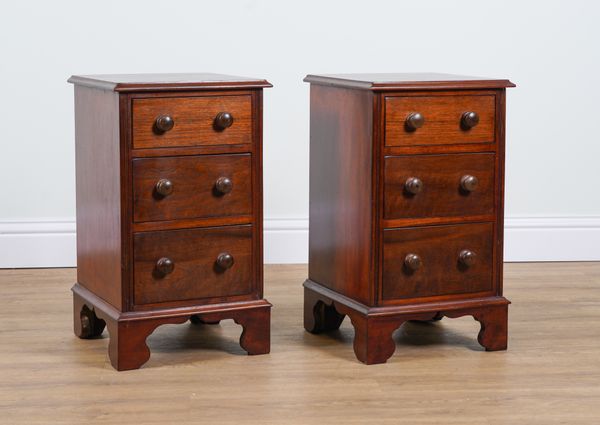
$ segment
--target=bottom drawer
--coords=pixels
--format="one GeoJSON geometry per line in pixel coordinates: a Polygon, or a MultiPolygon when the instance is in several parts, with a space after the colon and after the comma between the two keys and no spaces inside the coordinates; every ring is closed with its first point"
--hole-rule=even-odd
{"type": "Polygon", "coordinates": [[[383,231],[383,272],[382,295],[383,300],[388,300],[491,291],[493,286],[493,223],[470,224],[390,229],[383,231]]]}
{"type": "Polygon", "coordinates": [[[134,238],[134,301],[135,305],[231,296],[249,294],[252,290],[252,225],[207,228],[135,233],[134,238]]]}

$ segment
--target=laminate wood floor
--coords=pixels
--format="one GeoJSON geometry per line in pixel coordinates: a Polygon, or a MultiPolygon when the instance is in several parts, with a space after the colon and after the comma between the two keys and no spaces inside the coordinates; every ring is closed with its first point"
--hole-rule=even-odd
{"type": "Polygon", "coordinates": [[[266,266],[265,295],[273,304],[271,355],[247,356],[237,343],[241,329],[230,320],[216,326],[170,325],[160,327],[148,340],[153,356],[141,370],[117,373],[108,363],[106,330],[103,339],[80,340],[72,334],[70,288],[75,280],[75,269],[0,270],[0,424],[192,424],[484,424],[600,424],[600,263],[534,263],[505,265],[505,295],[513,302],[509,310],[509,351],[485,353],[475,340],[479,326],[472,318],[446,319],[433,324],[407,323],[396,332],[397,350],[387,364],[366,366],[356,360],[352,347],[353,330],[347,318],[338,332],[321,335],[306,334],[302,326],[302,283],[307,274],[306,266],[266,266]]]}

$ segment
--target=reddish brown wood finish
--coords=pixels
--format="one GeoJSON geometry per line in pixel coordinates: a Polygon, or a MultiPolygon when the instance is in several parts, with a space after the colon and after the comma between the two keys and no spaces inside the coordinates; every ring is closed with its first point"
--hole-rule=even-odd
{"type": "Polygon", "coordinates": [[[251,129],[252,121],[251,94],[246,95],[185,97],[167,98],[154,98],[134,99],[133,104],[133,149],[185,146],[214,145],[237,145],[250,143],[252,135],[251,129]],[[233,117],[233,124],[228,128],[222,130],[215,128],[215,118],[221,112],[229,112],[233,117]],[[173,119],[174,125],[172,129],[164,132],[157,131],[155,127],[155,120],[162,115],[168,115],[173,119]]]}
{"type": "Polygon", "coordinates": [[[383,282],[381,298],[382,302],[399,298],[414,298],[453,294],[488,292],[492,291],[493,235],[493,223],[488,223],[450,225],[388,229],[383,232],[383,282]],[[422,265],[418,270],[410,271],[404,264],[404,259],[411,252],[421,257],[422,265]],[[459,255],[462,250],[470,250],[476,254],[475,263],[468,267],[459,261],[459,255]]]}
{"type": "Polygon", "coordinates": [[[456,95],[447,96],[432,95],[422,96],[389,96],[385,98],[385,146],[443,145],[461,143],[482,143],[494,141],[495,119],[495,100],[494,95],[456,95]],[[480,118],[479,124],[468,130],[461,128],[461,117],[463,113],[469,111],[476,112],[480,118]],[[420,112],[426,120],[421,128],[411,131],[406,126],[406,118],[412,112],[420,112]]]}
{"type": "Polygon", "coordinates": [[[134,222],[181,220],[186,219],[251,215],[252,209],[251,154],[239,154],[237,155],[210,155],[133,159],[133,181],[134,222]],[[172,193],[166,196],[159,195],[156,191],[156,184],[162,179],[168,179],[173,185],[172,193]],[[220,193],[215,185],[219,178],[229,178],[234,185],[230,193],[220,193]]]}
{"type": "Polygon", "coordinates": [[[273,86],[265,80],[220,74],[210,73],[172,73],[170,74],[121,74],[72,76],[68,81],[76,85],[124,93],[136,92],[153,93],[164,93],[177,92],[178,94],[192,91],[225,90],[244,88],[265,88],[273,86]]]}
{"type": "Polygon", "coordinates": [[[189,219],[179,219],[171,220],[133,223],[132,226],[133,231],[138,232],[162,230],[173,230],[200,227],[208,227],[226,225],[230,225],[251,224],[253,221],[253,215],[250,214],[246,215],[234,216],[218,217],[220,216],[189,219]]]}
{"type": "Polygon", "coordinates": [[[191,75],[133,76],[74,76],[69,80],[75,84],[77,176],[78,282],[73,288],[75,333],[82,338],[97,337],[107,325],[111,338],[109,352],[112,364],[120,371],[140,367],[150,356],[144,340],[158,326],[168,323],[181,323],[196,315],[203,321],[216,323],[229,317],[245,327],[240,342],[251,355],[269,352],[270,305],[262,296],[262,88],[270,86],[267,81],[201,74],[196,81],[191,75]],[[177,112],[178,135],[166,144],[152,142],[142,149],[133,149],[135,120],[157,111],[156,105],[167,106],[177,112]],[[209,108],[231,106],[235,124],[220,133],[204,126],[209,108]],[[159,199],[154,192],[157,178],[171,178],[175,183],[173,192],[159,199]],[[233,182],[233,190],[224,194],[215,193],[217,177],[229,177],[233,182]],[[176,262],[172,272],[158,276],[158,259],[170,257],[176,262]],[[225,270],[216,267],[219,255],[227,252],[234,256],[234,264],[225,270]],[[142,105],[142,112],[133,110],[136,103],[142,105]],[[199,141],[208,145],[192,146],[199,141]]]}
{"type": "Polygon", "coordinates": [[[373,105],[373,95],[365,91],[338,89],[315,85],[311,87],[310,162],[310,201],[309,278],[341,293],[349,293],[366,304],[371,300],[369,282],[373,282],[372,257],[373,247],[371,226],[373,215],[371,201],[373,195],[370,183],[373,157],[371,139],[373,129],[370,115],[373,105]]]}
{"type": "Polygon", "coordinates": [[[421,155],[386,157],[384,161],[384,219],[466,216],[488,215],[494,212],[495,162],[494,154],[488,153],[444,155],[421,155]],[[417,194],[409,194],[405,188],[406,180],[412,177],[419,178],[423,183],[421,192],[417,194]],[[479,183],[474,191],[466,191],[461,186],[461,177],[471,175],[477,178],[479,183]]]}
{"type": "Polygon", "coordinates": [[[147,337],[159,326],[166,324],[182,324],[192,319],[206,323],[217,323],[222,320],[232,319],[243,328],[240,338],[240,345],[249,355],[266,354],[270,352],[270,304],[265,300],[257,300],[227,304],[201,305],[185,308],[173,308],[150,313],[120,312],[79,285],[73,287],[75,335],[85,339],[99,336],[106,324],[110,338],[108,352],[110,361],[114,368],[120,371],[139,368],[150,359],[150,351],[146,343],[147,337]],[[88,322],[86,318],[92,316],[96,322],[92,334],[86,328],[88,322]]]}
{"type": "Polygon", "coordinates": [[[376,364],[385,363],[395,352],[395,343],[392,337],[393,332],[406,321],[438,321],[444,317],[454,318],[470,315],[482,325],[476,340],[488,351],[507,350],[508,322],[508,301],[502,297],[491,297],[459,301],[418,304],[400,307],[368,307],[360,305],[309,280],[305,284],[305,314],[304,325],[306,330],[312,333],[317,333],[337,329],[347,314],[355,330],[354,349],[357,359],[366,364],[376,364]]]}
{"type": "Polygon", "coordinates": [[[336,329],[347,314],[355,329],[355,353],[360,360],[368,364],[385,362],[395,351],[391,333],[407,320],[429,320],[470,315],[483,324],[478,341],[489,350],[505,349],[507,340],[507,301],[502,295],[502,243],[504,151],[505,88],[515,86],[507,80],[494,80],[437,74],[398,74],[309,76],[305,80],[311,83],[311,153],[309,278],[305,283],[305,328],[312,333],[336,329]],[[425,114],[425,124],[411,133],[405,127],[406,116],[412,112],[425,114]],[[480,123],[468,131],[461,127],[461,115],[469,110],[479,113],[480,123]],[[419,177],[425,183],[421,192],[409,196],[404,186],[409,177],[419,177]],[[409,274],[404,264],[406,254],[419,253],[422,267],[409,274]],[[475,175],[479,183],[471,193],[461,186],[461,176],[475,175]],[[458,258],[465,249],[476,253],[474,264],[468,266],[458,258]]]}
{"type": "Polygon", "coordinates": [[[338,312],[333,305],[333,301],[329,299],[320,296],[306,287],[304,289],[304,326],[306,330],[312,333],[319,333],[337,330],[340,326],[346,316],[338,312]]]}
{"type": "Polygon", "coordinates": [[[316,84],[338,87],[370,90],[379,92],[394,91],[436,90],[455,89],[461,90],[468,89],[502,89],[516,86],[508,80],[440,73],[365,73],[363,74],[340,74],[318,75],[307,75],[304,81],[316,84]]]}
{"type": "Polygon", "coordinates": [[[85,87],[75,87],[76,177],[77,243],[78,282],[115,307],[122,308],[122,288],[121,261],[122,257],[121,234],[122,209],[119,174],[120,160],[119,113],[119,96],[111,92],[95,90],[85,87]]]}
{"type": "Polygon", "coordinates": [[[167,303],[171,301],[192,300],[200,302],[202,298],[224,297],[251,293],[254,287],[252,272],[252,227],[248,226],[226,226],[222,227],[136,233],[134,237],[134,304],[167,303]],[[161,258],[169,258],[175,266],[171,273],[164,275],[157,270],[156,263],[161,258]],[[217,257],[223,253],[228,253],[234,257],[234,265],[229,270],[217,266],[217,257]]]}
{"type": "MultiPolygon", "coordinates": [[[[106,322],[98,317],[92,304],[88,306],[84,300],[79,296],[74,294],[73,299],[74,327],[74,332],[76,336],[83,339],[87,339],[99,337],[103,332],[106,326],[106,322]]],[[[82,287],[81,291],[87,291],[82,287]]]]}

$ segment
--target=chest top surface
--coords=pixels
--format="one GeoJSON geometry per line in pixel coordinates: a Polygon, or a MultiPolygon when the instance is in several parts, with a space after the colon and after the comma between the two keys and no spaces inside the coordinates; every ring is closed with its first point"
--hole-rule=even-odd
{"type": "Polygon", "coordinates": [[[95,75],[73,75],[68,82],[78,85],[120,92],[125,92],[167,90],[206,89],[264,88],[272,86],[267,80],[212,73],[166,73],[164,74],[117,74],[95,75]]]}
{"type": "Polygon", "coordinates": [[[497,88],[516,87],[513,83],[506,79],[499,79],[449,74],[439,73],[359,73],[355,74],[308,74],[303,81],[315,84],[371,90],[403,90],[426,89],[462,89],[469,88],[476,89],[497,88]]]}

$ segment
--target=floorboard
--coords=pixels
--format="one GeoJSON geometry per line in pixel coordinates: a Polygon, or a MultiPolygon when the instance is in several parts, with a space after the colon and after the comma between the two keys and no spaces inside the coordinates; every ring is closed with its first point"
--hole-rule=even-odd
{"type": "Polygon", "coordinates": [[[322,335],[307,334],[302,327],[302,284],[307,272],[305,265],[266,266],[265,274],[265,296],[273,303],[271,355],[250,357],[237,345],[241,328],[229,320],[217,326],[165,325],[148,338],[153,356],[141,370],[117,373],[108,363],[106,330],[102,339],[80,341],[72,333],[70,288],[75,279],[75,269],[0,270],[0,424],[192,424],[400,424],[600,424],[600,263],[522,263],[505,265],[505,295],[513,302],[509,310],[509,351],[485,353],[476,341],[478,325],[472,318],[447,319],[431,324],[407,323],[394,334],[398,349],[386,365],[365,366],[357,361],[352,350],[353,331],[347,318],[338,332],[322,335]]]}

